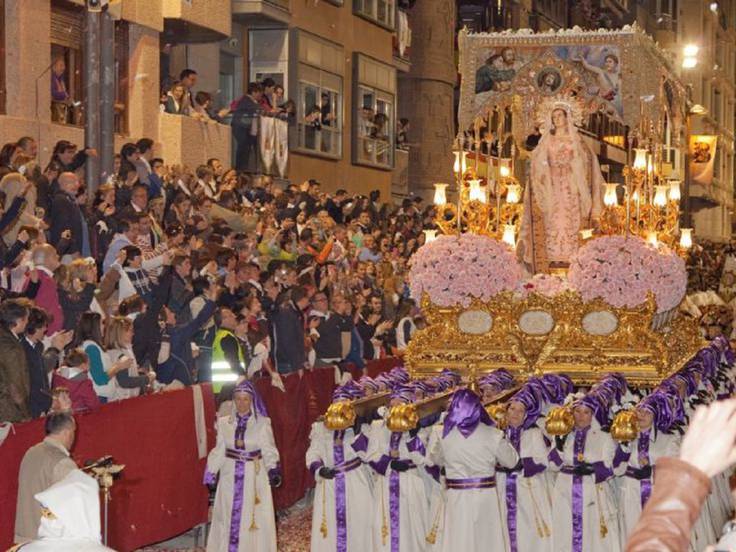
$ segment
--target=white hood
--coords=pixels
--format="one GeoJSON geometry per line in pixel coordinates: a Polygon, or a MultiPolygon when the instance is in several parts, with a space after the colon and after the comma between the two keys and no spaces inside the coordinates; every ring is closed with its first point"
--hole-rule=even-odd
{"type": "Polygon", "coordinates": [[[54,514],[55,519],[42,517],[38,535],[39,539],[80,539],[93,541],[97,543],[101,543],[101,531],[99,493],[98,481],[79,470],[74,470],[63,479],[42,492],[36,494],[35,499],[54,514]]]}

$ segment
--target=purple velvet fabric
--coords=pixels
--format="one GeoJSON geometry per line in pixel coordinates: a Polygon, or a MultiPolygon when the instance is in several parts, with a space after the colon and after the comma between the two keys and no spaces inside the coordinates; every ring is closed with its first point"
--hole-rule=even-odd
{"type": "MultiPolygon", "coordinates": [[[[347,552],[347,503],[345,473],[338,471],[335,476],[334,480],[335,502],[336,528],[336,552],[347,552]]],[[[335,467],[344,464],[344,442],[345,430],[341,431],[335,431],[333,435],[333,459],[335,467]]]]}
{"type": "MultiPolygon", "coordinates": [[[[235,460],[233,490],[233,500],[231,512],[228,552],[238,552],[244,494],[245,460],[235,460]]],[[[234,445],[235,450],[245,450],[244,437],[249,416],[245,416],[237,415],[237,424],[234,437],[235,440],[234,445]]]]}
{"type": "Polygon", "coordinates": [[[457,428],[465,438],[472,434],[480,423],[490,426],[494,425],[485,409],[481,403],[479,397],[472,391],[468,389],[461,389],[455,393],[449,407],[444,421],[443,438],[447,436],[453,428],[457,428]]]}

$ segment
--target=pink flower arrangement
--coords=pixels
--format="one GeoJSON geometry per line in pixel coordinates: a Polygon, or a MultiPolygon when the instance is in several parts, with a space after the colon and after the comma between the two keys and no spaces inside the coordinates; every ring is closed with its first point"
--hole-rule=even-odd
{"type": "Polygon", "coordinates": [[[634,308],[646,302],[648,292],[652,292],[656,298],[657,312],[665,312],[677,307],[685,296],[687,277],[684,261],[676,254],[664,246],[654,248],[638,237],[608,236],[591,240],[579,250],[572,260],[568,275],[569,284],[587,301],[599,298],[615,307],[622,308],[634,308]]]}
{"type": "Polygon", "coordinates": [[[572,289],[567,281],[557,276],[544,274],[538,274],[522,283],[518,291],[523,299],[534,293],[547,297],[554,297],[572,289]]]}
{"type": "Polygon", "coordinates": [[[515,291],[521,279],[522,271],[513,253],[506,244],[490,237],[468,233],[458,236],[441,235],[435,240],[421,247],[410,259],[409,283],[413,297],[419,300],[425,291],[433,303],[439,306],[447,307],[461,305],[467,308],[474,297],[485,302],[502,291],[515,291]]]}

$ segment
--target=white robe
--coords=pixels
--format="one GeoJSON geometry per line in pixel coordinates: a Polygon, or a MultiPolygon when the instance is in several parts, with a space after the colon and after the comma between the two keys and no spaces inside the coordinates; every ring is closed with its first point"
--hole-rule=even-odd
{"type": "MultiPolygon", "coordinates": [[[[268,471],[278,466],[279,454],[274,442],[270,419],[266,417],[251,415],[247,422],[244,438],[246,452],[261,450],[262,459],[244,462],[244,474],[242,486],[242,508],[240,522],[238,550],[242,552],[277,552],[275,518],[271,491],[269,483],[268,471]],[[259,501],[256,505],[256,491],[259,501]],[[251,529],[254,522],[256,529],[251,529]]],[[[214,474],[219,472],[220,477],[215,498],[211,527],[207,544],[207,552],[226,552],[228,547],[235,490],[236,460],[226,457],[226,448],[234,448],[237,422],[230,415],[217,419],[217,439],[215,448],[210,452],[207,461],[207,471],[214,474]]]]}
{"type": "MultiPolygon", "coordinates": [[[[438,549],[444,552],[475,551],[501,551],[506,549],[506,527],[501,515],[501,499],[495,487],[479,489],[445,489],[444,515],[437,529],[438,549]]],[[[437,431],[441,438],[434,439],[429,453],[429,460],[432,464],[444,467],[447,479],[462,479],[491,477],[495,475],[495,467],[497,463],[509,468],[515,466],[519,458],[513,447],[504,439],[501,430],[480,423],[471,435],[466,438],[454,427],[446,437],[441,437],[441,427],[437,431]]]]}
{"type": "MultiPolygon", "coordinates": [[[[641,495],[642,481],[622,474],[618,483],[619,495],[619,508],[622,538],[623,536],[624,543],[633,530],[641,515],[642,510],[641,495]]],[[[656,433],[653,429],[649,435],[649,465],[654,467],[661,457],[678,457],[680,436],[672,434],[656,433]]],[[[632,468],[639,469],[643,467],[640,463],[639,458],[640,437],[631,443],[631,452],[627,466],[632,468]]],[[[655,472],[650,482],[654,483],[655,472]]]]}
{"type": "MultiPolygon", "coordinates": [[[[516,552],[551,552],[553,548],[552,531],[553,526],[551,498],[551,491],[546,473],[548,449],[541,431],[538,427],[532,427],[521,432],[519,452],[524,470],[515,473],[516,485],[516,552]],[[527,476],[527,467],[529,463],[544,467],[544,471],[527,476]]],[[[508,507],[507,488],[508,474],[497,472],[497,488],[501,501],[501,516],[508,523],[508,507]]],[[[511,536],[506,522],[509,547],[511,550],[511,536]]]]}
{"type": "MultiPolygon", "coordinates": [[[[582,476],[582,552],[619,552],[621,544],[617,506],[610,479],[596,484],[594,475],[582,476]]],[[[559,552],[568,552],[572,549],[573,527],[573,475],[559,472],[552,493],[554,525],[553,529],[554,551],[559,552]]],[[[588,463],[601,462],[604,468],[612,471],[614,458],[617,445],[608,433],[603,432],[594,420],[587,434],[584,451],[584,461],[588,463]]],[[[565,466],[573,466],[574,446],[576,430],[568,435],[562,452],[553,451],[553,455],[558,454],[565,466]]],[[[559,470],[559,465],[550,461],[550,469],[559,470]]]]}
{"type": "Polygon", "coordinates": [[[420,471],[424,469],[426,462],[426,443],[428,431],[423,428],[414,438],[408,432],[401,433],[398,448],[398,460],[413,462],[418,467],[402,472],[395,472],[390,466],[391,457],[390,444],[392,433],[385,425],[383,419],[372,423],[367,459],[375,469],[376,477],[374,488],[373,531],[373,552],[425,552],[427,544],[426,539],[429,526],[429,503],[424,478],[420,471]],[[391,489],[399,488],[398,500],[392,497],[391,489]],[[398,516],[396,511],[392,512],[392,504],[398,507],[398,516]]]}
{"type": "MultiPolygon", "coordinates": [[[[337,550],[336,498],[335,492],[338,475],[333,479],[323,479],[318,472],[320,467],[334,468],[335,463],[335,432],[328,430],[321,421],[312,425],[309,448],[306,454],[307,466],[316,465],[315,474],[316,488],[314,497],[311,538],[311,552],[333,552],[337,550]],[[327,532],[324,536],[321,530],[323,519],[326,523],[327,532]]],[[[346,548],[347,552],[372,549],[372,531],[371,524],[366,522],[366,513],[374,511],[371,474],[367,466],[362,465],[343,473],[345,502],[346,548]]],[[[355,435],[353,429],[349,428],[344,433],[342,446],[344,462],[350,462],[356,459],[364,460],[367,438],[364,434],[355,435]]]]}

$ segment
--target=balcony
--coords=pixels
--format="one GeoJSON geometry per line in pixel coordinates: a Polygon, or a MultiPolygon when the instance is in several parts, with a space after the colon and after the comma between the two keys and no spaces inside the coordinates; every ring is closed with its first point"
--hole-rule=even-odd
{"type": "Polygon", "coordinates": [[[235,20],[252,26],[271,25],[275,23],[286,25],[290,22],[291,17],[290,4],[290,0],[232,0],[232,15],[235,20]]]}
{"type": "Polygon", "coordinates": [[[166,37],[176,38],[176,42],[199,43],[220,41],[230,36],[231,32],[230,0],[193,0],[186,2],[179,0],[163,0],[162,9],[164,20],[164,32],[166,37]]]}
{"type": "Polygon", "coordinates": [[[159,142],[161,146],[161,155],[169,165],[182,164],[194,169],[206,159],[217,158],[221,160],[225,166],[230,165],[231,151],[231,131],[229,126],[213,122],[203,122],[188,116],[176,115],[161,113],[159,117],[159,142]]]}

